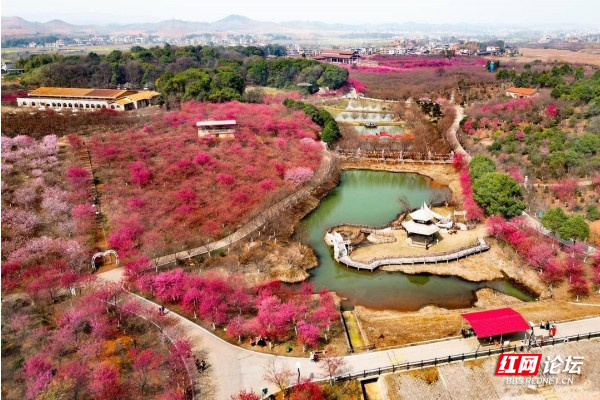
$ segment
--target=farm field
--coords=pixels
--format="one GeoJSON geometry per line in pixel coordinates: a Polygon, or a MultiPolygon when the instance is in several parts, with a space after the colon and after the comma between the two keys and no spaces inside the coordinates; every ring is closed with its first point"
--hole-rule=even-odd
{"type": "Polygon", "coordinates": [[[522,63],[532,62],[536,60],[540,60],[543,62],[555,62],[579,64],[587,64],[596,66],[600,66],[600,49],[596,48],[584,49],[576,51],[557,49],[547,49],[529,48],[525,47],[523,48],[519,48],[520,55],[515,57],[511,57],[510,60],[522,63]]]}

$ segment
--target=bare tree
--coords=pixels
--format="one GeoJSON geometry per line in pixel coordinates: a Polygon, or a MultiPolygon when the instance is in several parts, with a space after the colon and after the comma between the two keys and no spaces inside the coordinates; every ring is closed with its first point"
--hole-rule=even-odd
{"type": "Polygon", "coordinates": [[[275,359],[271,359],[263,368],[264,371],[263,375],[263,379],[267,382],[276,386],[283,394],[286,399],[288,395],[288,389],[292,383],[292,378],[295,373],[286,366],[278,368],[276,364],[275,359]]]}
{"type": "Polygon", "coordinates": [[[333,357],[329,357],[321,359],[319,367],[323,373],[323,375],[329,377],[330,385],[333,386],[334,382],[335,376],[341,372],[345,366],[345,362],[343,358],[334,356],[333,357]]]}
{"type": "Polygon", "coordinates": [[[400,213],[401,214],[408,212],[412,209],[412,207],[408,198],[406,195],[400,195],[398,199],[399,202],[401,206],[400,209],[401,210],[400,213]]]}

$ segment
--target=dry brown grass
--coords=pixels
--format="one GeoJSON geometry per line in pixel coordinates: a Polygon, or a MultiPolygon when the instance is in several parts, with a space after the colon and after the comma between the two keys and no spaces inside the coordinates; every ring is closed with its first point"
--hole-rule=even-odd
{"type": "MultiPolygon", "coordinates": [[[[357,305],[356,312],[361,321],[369,341],[379,349],[409,344],[428,340],[445,338],[459,335],[462,321],[461,312],[473,311],[473,309],[448,310],[431,307],[418,312],[408,312],[373,310],[357,305]]],[[[548,299],[535,302],[526,302],[512,306],[528,321],[552,320],[557,321],[569,320],[600,315],[600,307],[574,305],[567,300],[548,299]]],[[[600,295],[596,292],[584,300],[587,303],[600,304],[600,295]]]]}
{"type": "Polygon", "coordinates": [[[428,256],[432,256],[438,253],[453,251],[457,250],[463,247],[475,244],[478,238],[486,237],[486,227],[481,224],[474,229],[466,231],[460,231],[455,234],[440,233],[441,239],[439,243],[430,245],[429,250],[423,247],[414,246],[409,243],[408,236],[404,230],[395,230],[391,231],[396,240],[395,242],[374,244],[358,248],[351,255],[352,259],[365,262],[376,257],[395,257],[428,256]]]}
{"type": "Polygon", "coordinates": [[[523,48],[519,48],[521,55],[510,59],[519,62],[531,62],[535,60],[540,60],[544,62],[559,62],[579,64],[586,64],[600,66],[600,50],[594,49],[584,49],[577,51],[553,49],[523,48]]]}
{"type": "Polygon", "coordinates": [[[408,374],[413,377],[425,381],[428,385],[438,381],[439,377],[438,368],[424,368],[426,369],[421,369],[409,371],[408,374]]]}

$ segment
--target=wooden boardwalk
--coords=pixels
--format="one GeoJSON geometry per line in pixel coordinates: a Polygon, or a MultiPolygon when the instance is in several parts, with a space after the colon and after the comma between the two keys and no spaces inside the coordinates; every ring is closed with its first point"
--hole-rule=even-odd
{"type": "Polygon", "coordinates": [[[465,257],[484,252],[491,248],[484,239],[480,238],[475,245],[462,248],[454,251],[436,254],[429,256],[403,257],[383,257],[371,260],[365,263],[353,260],[349,256],[341,257],[337,260],[348,267],[360,270],[364,270],[373,271],[382,266],[389,265],[409,265],[435,263],[455,261],[465,257]]]}

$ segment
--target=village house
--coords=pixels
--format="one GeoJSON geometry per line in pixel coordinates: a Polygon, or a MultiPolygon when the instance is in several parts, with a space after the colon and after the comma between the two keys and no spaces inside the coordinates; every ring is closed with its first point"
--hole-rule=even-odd
{"type": "Polygon", "coordinates": [[[204,121],[198,121],[196,125],[198,129],[198,134],[199,138],[211,137],[217,139],[233,139],[234,137],[235,128],[237,124],[236,120],[206,120],[204,121]]]}
{"type": "Polygon", "coordinates": [[[35,107],[50,108],[58,110],[65,109],[89,110],[106,109],[121,111],[143,108],[156,103],[161,93],[153,91],[144,91],[112,89],[71,88],[53,87],[41,87],[28,93],[27,97],[23,97],[17,98],[17,104],[21,107],[35,107]]]}
{"type": "Polygon", "coordinates": [[[537,89],[533,88],[524,88],[510,87],[506,89],[505,95],[509,97],[516,98],[525,98],[536,97],[539,93],[537,89]]]}
{"type": "Polygon", "coordinates": [[[360,56],[357,50],[345,50],[323,49],[321,53],[313,57],[316,60],[323,62],[332,63],[349,64],[353,64],[357,63],[360,56]]]}

